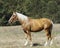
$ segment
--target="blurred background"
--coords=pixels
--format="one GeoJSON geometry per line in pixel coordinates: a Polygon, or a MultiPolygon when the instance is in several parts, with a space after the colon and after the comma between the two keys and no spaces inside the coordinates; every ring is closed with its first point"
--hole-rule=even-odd
{"type": "MultiPolygon", "coordinates": [[[[51,19],[54,23],[60,23],[60,0],[0,0],[0,26],[8,26],[8,24],[7,23],[12,14],[13,11],[19,12],[29,17],[34,18],[45,18],[43,17],[51,19]]],[[[13,25],[19,25],[19,24],[18,20],[16,23],[12,24],[13,25]]]]}

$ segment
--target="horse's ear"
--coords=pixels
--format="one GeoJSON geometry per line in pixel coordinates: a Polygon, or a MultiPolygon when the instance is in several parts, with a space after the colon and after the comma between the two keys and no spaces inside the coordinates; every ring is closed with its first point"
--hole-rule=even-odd
{"type": "Polygon", "coordinates": [[[13,13],[16,13],[14,10],[13,13]]]}
{"type": "Polygon", "coordinates": [[[13,14],[16,15],[16,11],[13,11],[13,14]]]}

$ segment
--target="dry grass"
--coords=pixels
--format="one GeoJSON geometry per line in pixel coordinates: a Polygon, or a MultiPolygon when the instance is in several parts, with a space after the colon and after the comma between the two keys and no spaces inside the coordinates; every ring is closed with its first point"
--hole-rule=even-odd
{"type": "Polygon", "coordinates": [[[24,45],[23,45],[25,41],[24,37],[24,33],[21,27],[19,26],[10,26],[4,27],[0,27],[0,48],[60,48],[60,24],[54,24],[54,26],[52,34],[54,38],[54,44],[52,46],[48,46],[44,47],[43,44],[45,43],[46,39],[45,32],[43,31],[35,33],[32,33],[33,43],[36,43],[34,45],[36,46],[31,47],[28,45],[24,47],[24,45]]]}

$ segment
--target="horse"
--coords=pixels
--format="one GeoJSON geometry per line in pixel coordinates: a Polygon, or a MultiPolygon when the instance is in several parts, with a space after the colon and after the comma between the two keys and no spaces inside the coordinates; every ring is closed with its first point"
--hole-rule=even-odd
{"type": "Polygon", "coordinates": [[[53,25],[53,23],[50,19],[46,18],[41,18],[37,19],[31,18],[27,16],[17,12],[13,12],[13,13],[8,22],[11,23],[15,23],[13,22],[19,21],[23,30],[25,34],[25,37],[26,41],[24,45],[26,46],[29,42],[31,47],[32,45],[33,47],[32,39],[31,32],[35,32],[44,30],[46,34],[47,39],[44,45],[45,46],[49,45],[47,44],[51,45],[53,43],[52,34],[51,36],[53,25]]]}

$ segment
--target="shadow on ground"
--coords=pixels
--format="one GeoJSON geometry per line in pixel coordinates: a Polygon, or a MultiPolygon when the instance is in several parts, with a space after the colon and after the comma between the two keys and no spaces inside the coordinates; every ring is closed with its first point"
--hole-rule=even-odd
{"type": "Polygon", "coordinates": [[[33,46],[43,46],[43,44],[35,43],[34,42],[33,46]]]}

